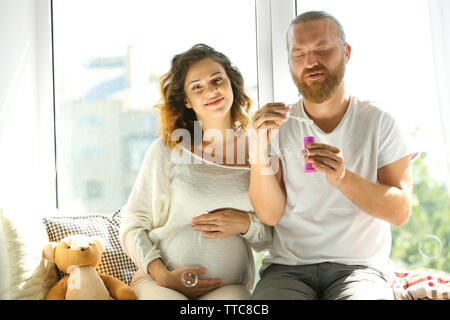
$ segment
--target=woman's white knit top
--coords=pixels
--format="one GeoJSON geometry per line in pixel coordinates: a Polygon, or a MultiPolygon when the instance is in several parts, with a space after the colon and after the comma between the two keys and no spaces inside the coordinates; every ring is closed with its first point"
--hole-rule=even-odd
{"type": "Polygon", "coordinates": [[[192,225],[192,218],[220,208],[231,208],[247,211],[253,211],[248,194],[250,171],[249,167],[235,167],[216,164],[202,158],[183,148],[181,152],[166,147],[160,137],[152,144],[147,152],[126,205],[123,209],[124,215],[120,231],[120,240],[125,251],[140,269],[147,273],[147,264],[160,257],[169,270],[184,267],[204,267],[208,271],[201,279],[222,279],[222,284],[236,284],[240,283],[252,288],[254,284],[255,270],[251,246],[258,251],[265,249],[272,243],[272,229],[259,221],[253,212],[249,214],[251,222],[248,232],[244,235],[236,235],[225,238],[204,238],[201,232],[194,229],[192,225]]]}

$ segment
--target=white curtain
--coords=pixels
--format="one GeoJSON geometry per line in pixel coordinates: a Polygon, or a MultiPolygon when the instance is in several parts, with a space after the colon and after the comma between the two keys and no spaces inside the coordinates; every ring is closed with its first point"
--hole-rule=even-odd
{"type": "Polygon", "coordinates": [[[55,183],[55,169],[53,147],[53,127],[48,125],[53,123],[52,93],[51,86],[44,87],[45,77],[51,73],[51,62],[49,54],[50,48],[44,51],[41,41],[45,37],[50,37],[50,33],[43,29],[37,22],[43,20],[46,25],[50,25],[48,20],[42,12],[48,12],[50,0],[0,0],[0,208],[21,208],[24,215],[42,213],[54,208],[56,200],[55,183]]]}
{"type": "Polygon", "coordinates": [[[444,153],[447,167],[447,184],[450,191],[450,0],[428,0],[430,19],[435,71],[440,114],[440,119],[445,147],[444,153]]]}

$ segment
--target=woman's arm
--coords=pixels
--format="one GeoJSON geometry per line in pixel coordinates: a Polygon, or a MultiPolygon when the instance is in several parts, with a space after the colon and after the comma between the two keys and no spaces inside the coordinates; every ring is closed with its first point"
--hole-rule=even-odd
{"type": "Polygon", "coordinates": [[[158,194],[164,190],[163,185],[168,183],[168,178],[163,174],[167,171],[161,170],[164,165],[163,156],[162,142],[157,139],[150,147],[145,156],[133,188],[126,205],[123,210],[123,219],[121,223],[119,235],[122,247],[127,254],[142,271],[147,272],[148,263],[162,256],[159,249],[150,239],[149,234],[154,227],[154,216],[168,214],[165,212],[154,212],[153,207],[153,203],[162,197],[158,194]],[[159,188],[154,188],[154,184],[157,184],[159,188]]]}
{"type": "Polygon", "coordinates": [[[272,244],[273,236],[273,227],[262,223],[258,218],[253,210],[249,215],[251,223],[248,232],[241,236],[249,242],[253,249],[259,252],[268,248],[272,244]]]}

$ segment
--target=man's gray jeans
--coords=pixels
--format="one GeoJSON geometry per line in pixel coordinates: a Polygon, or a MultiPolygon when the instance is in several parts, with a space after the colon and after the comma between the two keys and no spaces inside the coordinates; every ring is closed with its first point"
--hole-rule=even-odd
{"type": "Polygon", "coordinates": [[[270,265],[263,273],[261,279],[256,286],[251,297],[252,300],[316,300],[320,299],[327,300],[390,300],[394,299],[393,291],[381,272],[367,266],[355,265],[347,265],[329,262],[317,264],[294,266],[275,264],[270,265]]]}

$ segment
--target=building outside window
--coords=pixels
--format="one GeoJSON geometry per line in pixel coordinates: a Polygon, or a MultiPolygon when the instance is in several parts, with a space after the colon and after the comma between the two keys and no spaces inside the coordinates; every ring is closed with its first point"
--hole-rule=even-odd
{"type": "Polygon", "coordinates": [[[157,79],[169,70],[172,57],[198,43],[205,43],[226,54],[244,75],[247,94],[256,102],[257,92],[255,9],[255,1],[243,1],[199,0],[193,6],[192,2],[179,0],[157,1],[53,0],[54,26],[54,48],[55,70],[58,185],[58,205],[61,209],[84,214],[95,212],[114,212],[125,204],[146,151],[151,144],[158,136],[158,114],[152,107],[159,102],[160,96],[157,79]],[[95,189],[90,183],[93,179],[103,186],[103,191],[92,198],[95,189]],[[77,192],[87,186],[90,192],[77,192]]]}

